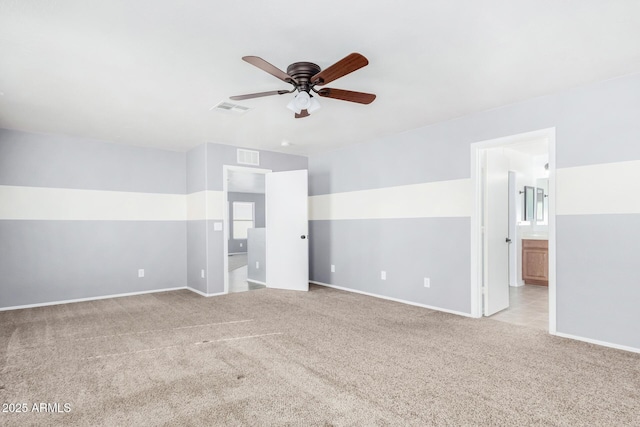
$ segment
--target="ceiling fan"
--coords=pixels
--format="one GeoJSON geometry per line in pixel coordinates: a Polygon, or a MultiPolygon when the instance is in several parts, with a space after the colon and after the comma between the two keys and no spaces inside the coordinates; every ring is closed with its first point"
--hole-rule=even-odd
{"type": "Polygon", "coordinates": [[[311,112],[316,111],[320,106],[319,102],[312,96],[311,91],[319,95],[319,96],[364,104],[370,104],[377,96],[373,94],[330,88],[316,89],[316,86],[322,86],[361,68],[368,64],[368,60],[362,55],[358,53],[352,53],[331,66],[323,70],[316,64],[309,62],[297,62],[288,66],[286,73],[259,57],[255,56],[246,56],[241,59],[294,86],[291,90],[277,90],[229,97],[233,100],[242,100],[267,96],[288,94],[297,91],[299,92],[289,103],[286,107],[295,112],[295,118],[301,118],[309,116],[311,112]]]}

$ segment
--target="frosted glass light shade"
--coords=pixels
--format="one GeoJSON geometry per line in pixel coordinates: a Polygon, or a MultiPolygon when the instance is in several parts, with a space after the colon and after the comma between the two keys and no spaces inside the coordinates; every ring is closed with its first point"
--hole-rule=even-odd
{"type": "Polygon", "coordinates": [[[321,106],[319,102],[316,98],[311,96],[310,99],[310,104],[308,108],[307,109],[308,112],[311,113],[321,108],[321,106]]]}
{"type": "Polygon", "coordinates": [[[319,109],[321,104],[306,91],[301,91],[288,103],[287,108],[295,112],[296,114],[300,114],[302,110],[306,110],[310,113],[319,109]]]}

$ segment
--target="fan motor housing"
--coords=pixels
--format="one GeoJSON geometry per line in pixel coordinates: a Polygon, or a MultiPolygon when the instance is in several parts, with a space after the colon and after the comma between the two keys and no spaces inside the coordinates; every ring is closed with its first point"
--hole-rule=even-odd
{"type": "Polygon", "coordinates": [[[287,74],[295,79],[298,83],[297,87],[301,90],[309,91],[310,81],[311,77],[319,73],[321,69],[318,65],[310,62],[297,62],[292,64],[287,67],[287,74]]]}

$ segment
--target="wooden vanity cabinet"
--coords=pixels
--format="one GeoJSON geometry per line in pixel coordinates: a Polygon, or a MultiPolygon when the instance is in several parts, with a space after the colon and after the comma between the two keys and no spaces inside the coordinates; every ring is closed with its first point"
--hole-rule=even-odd
{"type": "Polygon", "coordinates": [[[548,240],[544,240],[522,239],[522,277],[525,284],[531,284],[548,286],[548,273],[549,269],[548,262],[548,240]]]}

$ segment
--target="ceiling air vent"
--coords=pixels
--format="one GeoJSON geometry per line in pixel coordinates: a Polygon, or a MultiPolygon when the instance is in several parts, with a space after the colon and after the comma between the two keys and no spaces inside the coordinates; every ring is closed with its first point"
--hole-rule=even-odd
{"type": "Polygon", "coordinates": [[[237,149],[237,163],[247,165],[259,166],[259,152],[257,151],[242,149],[237,149]]]}
{"type": "Polygon", "coordinates": [[[210,110],[214,110],[223,112],[227,113],[240,114],[247,112],[250,108],[236,104],[228,102],[222,101],[210,108],[210,110]]]}

